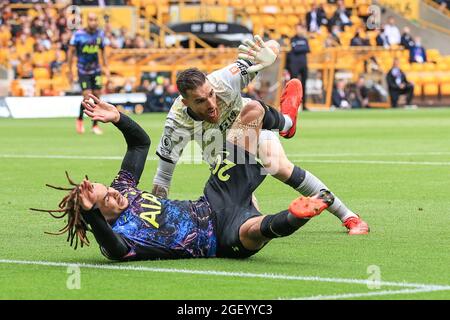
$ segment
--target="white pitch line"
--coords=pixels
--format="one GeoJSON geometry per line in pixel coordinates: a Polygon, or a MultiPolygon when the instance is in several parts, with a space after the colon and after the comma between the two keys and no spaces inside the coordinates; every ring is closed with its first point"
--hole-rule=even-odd
{"type": "MultiPolygon", "coordinates": [[[[295,155],[290,157],[291,160],[299,161],[305,163],[324,163],[351,164],[368,164],[391,165],[414,165],[437,166],[450,166],[450,162],[415,161],[393,161],[371,160],[348,160],[330,159],[326,160],[320,159],[302,159],[301,157],[297,158],[295,155]]],[[[0,154],[0,158],[12,158],[19,159],[23,158],[28,159],[65,159],[88,160],[122,160],[124,156],[92,156],[70,155],[34,155],[26,154],[22,155],[6,154],[0,154]]],[[[153,156],[147,159],[147,161],[155,161],[160,158],[153,156]]],[[[184,164],[187,161],[180,158],[180,163],[184,164]]],[[[201,160],[199,160],[194,163],[201,163],[201,160]]]]}
{"type": "Polygon", "coordinates": [[[377,291],[361,293],[353,293],[330,295],[320,295],[308,297],[296,298],[287,298],[290,300],[335,300],[355,298],[363,297],[382,296],[390,295],[409,294],[422,293],[440,291],[445,291],[450,290],[450,287],[444,288],[431,286],[429,287],[413,289],[391,290],[377,291]]]}
{"type": "MultiPolygon", "coordinates": [[[[84,268],[111,270],[134,271],[148,272],[169,273],[189,274],[211,276],[237,277],[240,278],[258,278],[276,280],[309,281],[316,282],[341,283],[352,284],[369,285],[373,284],[373,281],[359,279],[337,278],[316,277],[308,276],[299,276],[276,274],[256,273],[234,272],[207,270],[200,270],[161,268],[157,268],[141,266],[137,266],[110,264],[96,264],[74,263],[61,262],[41,261],[15,260],[5,259],[0,259],[0,264],[8,264],[29,265],[55,267],[67,267],[75,265],[84,268]]],[[[376,283],[382,286],[395,287],[412,288],[416,289],[420,288],[424,289],[435,288],[439,288],[443,290],[450,290],[450,286],[429,284],[424,284],[401,282],[390,282],[380,281],[376,283]]]]}
{"type": "Polygon", "coordinates": [[[305,163],[321,163],[344,164],[369,164],[392,165],[414,165],[437,166],[450,166],[450,162],[446,162],[414,161],[390,161],[368,160],[342,160],[332,159],[328,160],[312,159],[291,158],[289,159],[299,161],[305,163]]]}

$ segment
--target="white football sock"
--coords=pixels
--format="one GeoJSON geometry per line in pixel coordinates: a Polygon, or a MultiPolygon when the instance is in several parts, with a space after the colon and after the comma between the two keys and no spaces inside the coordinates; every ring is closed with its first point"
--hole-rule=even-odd
{"type": "Polygon", "coordinates": [[[283,128],[281,132],[286,132],[292,127],[293,123],[291,118],[287,115],[283,115],[285,120],[285,123],[283,128]]]}
{"type": "MultiPolygon", "coordinates": [[[[329,190],[325,184],[312,174],[305,169],[305,179],[296,190],[300,192],[303,196],[311,196],[320,192],[321,189],[329,190]]],[[[335,198],[333,203],[327,210],[337,217],[343,222],[350,217],[357,217],[357,215],[345,206],[345,205],[338,197],[333,194],[335,198]]]]}

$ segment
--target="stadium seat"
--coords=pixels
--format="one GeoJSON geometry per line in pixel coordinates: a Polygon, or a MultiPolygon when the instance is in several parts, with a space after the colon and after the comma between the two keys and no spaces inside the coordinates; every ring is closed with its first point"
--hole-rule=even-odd
{"type": "Polygon", "coordinates": [[[229,5],[235,8],[242,8],[244,5],[242,0],[230,0],[229,4],[231,4],[229,5]]]}
{"type": "Polygon", "coordinates": [[[36,79],[48,79],[50,78],[50,74],[48,69],[46,68],[34,68],[33,71],[33,77],[36,79]]]}
{"type": "Polygon", "coordinates": [[[450,96],[450,72],[448,72],[441,75],[439,81],[440,79],[440,92],[442,96],[450,96]]]}
{"type": "Polygon", "coordinates": [[[411,65],[411,69],[412,71],[421,72],[419,71],[424,71],[424,65],[419,63],[412,63],[411,65]]]}
{"type": "Polygon", "coordinates": [[[435,71],[436,69],[436,64],[432,63],[424,63],[423,68],[424,71],[435,71]]]}
{"type": "Polygon", "coordinates": [[[139,7],[141,6],[141,0],[130,0],[130,3],[132,6],[139,7]]]}
{"type": "Polygon", "coordinates": [[[155,5],[151,4],[145,6],[145,16],[147,17],[151,17],[156,15],[157,13],[157,9],[155,5]]]}
{"type": "MultiPolygon", "coordinates": [[[[258,8],[254,5],[246,5],[245,8],[245,12],[250,15],[253,15],[258,13],[258,8]]],[[[259,19],[259,16],[256,16],[256,18],[252,19],[252,17],[249,18],[253,21],[255,19],[259,19]]]]}
{"type": "Polygon", "coordinates": [[[430,61],[437,61],[441,56],[438,50],[436,49],[428,49],[427,51],[426,49],[427,60],[430,61]]]}
{"type": "Polygon", "coordinates": [[[439,93],[439,87],[437,79],[435,74],[433,73],[425,73],[427,74],[423,74],[422,78],[423,88],[423,94],[426,96],[437,96],[439,93]]]}

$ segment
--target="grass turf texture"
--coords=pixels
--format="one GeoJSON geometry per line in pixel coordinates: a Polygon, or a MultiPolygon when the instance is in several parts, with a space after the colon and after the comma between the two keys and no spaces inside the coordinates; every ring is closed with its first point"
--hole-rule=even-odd
{"type": "MultiPolygon", "coordinates": [[[[120,133],[111,125],[103,125],[105,135],[95,136],[87,130],[85,135],[76,135],[74,119],[16,120],[0,118],[0,167],[2,188],[0,195],[0,259],[44,261],[194,270],[279,274],[284,275],[368,279],[367,267],[374,264],[380,268],[382,281],[407,282],[442,285],[450,285],[449,265],[450,229],[449,201],[450,145],[450,109],[429,110],[391,110],[301,114],[299,131],[294,139],[282,141],[288,155],[295,163],[317,175],[351,208],[362,216],[370,225],[371,233],[367,236],[348,236],[337,218],[327,212],[315,218],[292,236],[274,240],[258,254],[247,260],[205,259],[111,263],[102,256],[91,233],[91,246],[74,251],[65,241],[65,236],[44,235],[43,231],[55,231],[62,227],[62,221],[56,220],[43,213],[31,213],[28,207],[55,208],[64,193],[43,187],[45,183],[66,185],[64,170],[68,170],[73,178],[79,182],[86,173],[92,180],[108,184],[113,179],[121,160],[28,158],[22,156],[74,155],[86,157],[123,156],[126,145],[120,133]]],[[[0,299],[81,299],[269,299],[335,295],[406,289],[399,287],[382,286],[379,290],[371,290],[360,284],[186,274],[162,272],[81,268],[81,290],[67,290],[66,283],[68,276],[66,267],[0,263],[0,299]]],[[[171,194],[172,199],[195,199],[200,196],[209,173],[206,164],[181,164],[176,169],[171,194]]],[[[298,194],[269,176],[256,193],[263,213],[273,213],[286,208],[298,194]]],[[[164,122],[164,114],[148,114],[134,117],[147,131],[152,139],[150,156],[154,156],[164,122]]],[[[421,293],[355,297],[367,299],[450,299],[450,290],[421,293]]],[[[139,186],[150,191],[157,162],[149,160],[139,186]]],[[[91,122],[85,121],[86,129],[91,122]]]]}

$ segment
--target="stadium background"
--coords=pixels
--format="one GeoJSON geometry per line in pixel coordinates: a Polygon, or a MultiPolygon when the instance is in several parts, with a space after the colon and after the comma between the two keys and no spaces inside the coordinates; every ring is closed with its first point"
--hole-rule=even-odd
{"type": "MultiPolygon", "coordinates": [[[[391,107],[385,77],[395,57],[399,58],[402,71],[406,73],[408,81],[414,84],[414,104],[422,106],[448,105],[450,94],[450,32],[448,28],[448,11],[444,1],[395,1],[347,0],[343,1],[321,0],[219,0],[183,1],[155,0],[73,0],[17,0],[1,2],[0,46],[0,96],[23,97],[80,95],[80,88],[69,84],[67,58],[68,42],[73,31],[86,25],[87,12],[95,12],[110,44],[107,48],[109,78],[103,77],[103,94],[122,94],[109,97],[122,109],[137,113],[148,111],[167,111],[177,94],[175,83],[177,72],[189,66],[196,66],[208,73],[236,59],[236,46],[244,39],[256,34],[279,41],[283,50],[276,64],[260,76],[243,93],[276,105],[284,81],[290,78],[286,62],[290,49],[290,39],[295,35],[297,23],[306,24],[306,16],[314,4],[321,6],[329,22],[306,34],[309,43],[307,92],[309,109],[329,109],[333,104],[333,90],[340,81],[350,107],[366,107],[357,101],[358,78],[364,78],[363,86],[367,88],[369,107],[391,107]],[[428,60],[423,63],[410,62],[410,51],[400,44],[377,45],[377,38],[389,16],[394,17],[396,25],[402,34],[404,26],[410,28],[412,37],[421,36],[428,60]],[[334,17],[340,1],[344,4],[349,17],[349,24],[342,25],[334,17]],[[356,43],[352,41],[357,31],[360,37],[356,43]]],[[[19,105],[29,104],[20,100],[19,105]]]]}

